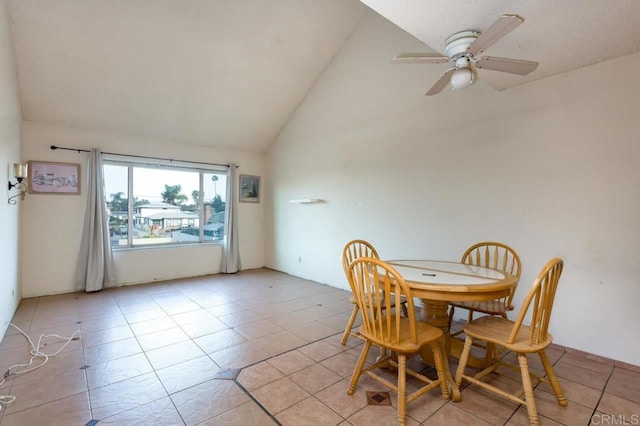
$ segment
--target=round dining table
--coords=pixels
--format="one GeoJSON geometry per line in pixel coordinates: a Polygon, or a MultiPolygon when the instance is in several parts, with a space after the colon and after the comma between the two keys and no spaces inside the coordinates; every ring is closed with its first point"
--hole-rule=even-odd
{"type": "MultiPolygon", "coordinates": [[[[412,296],[422,300],[422,320],[444,331],[446,348],[449,355],[459,358],[463,348],[463,342],[457,339],[450,339],[448,319],[448,305],[450,301],[483,301],[506,297],[517,283],[517,277],[508,273],[489,268],[457,262],[430,260],[390,260],[386,262],[395,268],[405,280],[410,288],[412,296]]],[[[421,353],[423,360],[430,363],[432,357],[429,348],[424,348],[421,353]]],[[[484,365],[484,360],[476,360],[470,359],[469,365],[480,367],[484,365]]]]}

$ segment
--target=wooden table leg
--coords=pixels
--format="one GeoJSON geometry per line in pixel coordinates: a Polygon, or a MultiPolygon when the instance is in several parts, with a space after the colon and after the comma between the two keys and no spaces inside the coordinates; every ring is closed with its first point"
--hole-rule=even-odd
{"type": "MultiPolygon", "coordinates": [[[[455,358],[459,359],[462,353],[464,346],[464,342],[455,338],[451,338],[449,330],[448,317],[448,302],[422,299],[422,321],[427,323],[442,330],[444,335],[446,354],[455,358]]],[[[485,360],[470,356],[467,365],[477,368],[482,368],[486,367],[485,360]]],[[[421,349],[421,356],[424,362],[433,365],[433,359],[431,351],[427,347],[421,349]]]]}
{"type": "MultiPolygon", "coordinates": [[[[445,343],[444,346],[443,361],[445,365],[445,373],[451,392],[451,399],[454,401],[460,401],[460,393],[451,374],[449,366],[450,344],[451,340],[448,325],[448,302],[437,301],[422,299],[422,321],[423,321],[435,327],[439,328],[443,331],[445,343]]],[[[426,346],[421,349],[421,356],[424,362],[434,366],[433,354],[429,346],[426,346]]]]}

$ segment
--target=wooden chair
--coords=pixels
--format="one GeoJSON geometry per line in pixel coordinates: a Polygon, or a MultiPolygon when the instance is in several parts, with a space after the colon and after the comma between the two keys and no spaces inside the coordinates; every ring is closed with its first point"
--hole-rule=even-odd
{"type": "MultiPolygon", "coordinates": [[[[376,250],[369,242],[362,240],[354,240],[347,243],[344,248],[342,260],[343,264],[343,268],[346,274],[350,263],[354,260],[361,257],[369,257],[379,259],[379,256],[376,250]]],[[[358,313],[359,309],[354,296],[352,295],[349,300],[353,305],[353,309],[344,332],[342,340],[342,345],[346,345],[349,335],[360,338],[359,334],[351,332],[358,313]]],[[[401,306],[403,313],[407,316],[406,300],[401,300],[401,306]]],[[[395,308],[395,297],[392,298],[391,308],[395,308]]]]}
{"type": "Polygon", "coordinates": [[[361,374],[365,373],[380,383],[397,392],[398,396],[398,425],[406,425],[406,404],[440,385],[442,395],[445,399],[449,398],[448,380],[450,376],[448,362],[443,361],[444,338],[442,330],[417,320],[410,290],[402,276],[392,267],[383,261],[369,257],[355,259],[348,267],[347,274],[351,288],[362,315],[363,323],[360,327],[360,334],[365,341],[348,389],[348,394],[353,395],[361,374]],[[432,380],[406,367],[407,357],[418,353],[423,345],[431,345],[438,379],[432,380]],[[405,296],[408,307],[408,316],[404,318],[398,310],[392,310],[392,294],[405,296]],[[397,383],[393,383],[374,372],[375,368],[390,366],[397,368],[397,383]],[[407,396],[406,387],[406,373],[422,381],[427,384],[407,396]],[[384,355],[368,366],[364,366],[369,350],[373,344],[384,349],[384,355]],[[387,351],[397,354],[397,362],[387,351]]]}
{"type": "Polygon", "coordinates": [[[563,267],[563,260],[553,257],[541,271],[524,301],[515,321],[495,316],[485,316],[473,321],[464,327],[464,331],[467,336],[455,378],[456,385],[459,387],[463,379],[518,404],[524,404],[527,408],[529,418],[531,425],[538,425],[538,420],[533,391],[533,387],[543,380],[550,384],[560,406],[567,406],[566,401],[545,350],[552,342],[552,337],[548,330],[555,294],[563,267]],[[480,380],[495,371],[502,365],[518,371],[518,367],[505,362],[498,357],[497,344],[517,354],[522,381],[523,389],[516,393],[511,394],[480,380]],[[493,364],[473,376],[464,375],[466,365],[472,345],[476,338],[487,342],[487,350],[493,353],[493,364]],[[526,354],[538,353],[546,374],[546,378],[539,377],[529,372],[526,354]],[[523,325],[524,319],[531,308],[531,325],[523,325]]]}
{"type": "MultiPolygon", "coordinates": [[[[512,248],[504,244],[496,242],[480,242],[469,247],[462,256],[461,262],[472,265],[476,265],[494,269],[515,275],[519,281],[521,274],[521,263],[518,255],[512,248]]],[[[470,301],[450,302],[449,321],[449,329],[451,327],[455,310],[456,307],[466,309],[469,311],[467,323],[470,323],[473,319],[473,313],[478,312],[490,315],[497,315],[507,319],[507,312],[514,309],[512,302],[515,292],[517,284],[506,298],[484,301],[470,301]]],[[[461,333],[461,331],[451,334],[454,336],[461,333]]]]}

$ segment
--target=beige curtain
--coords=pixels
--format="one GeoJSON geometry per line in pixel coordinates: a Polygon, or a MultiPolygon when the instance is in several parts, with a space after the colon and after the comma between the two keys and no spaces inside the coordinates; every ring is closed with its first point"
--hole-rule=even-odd
{"type": "Polygon", "coordinates": [[[223,250],[220,269],[221,273],[237,273],[241,268],[238,243],[237,220],[237,207],[236,164],[230,164],[227,181],[227,195],[225,217],[225,228],[223,244],[223,250]]]}
{"type": "Polygon", "coordinates": [[[76,283],[77,289],[89,292],[97,291],[117,282],[113,262],[108,225],[108,217],[104,192],[104,186],[102,160],[102,154],[96,149],[92,149],[90,153],[87,168],[87,196],[85,216],[81,245],[76,276],[76,283]]]}

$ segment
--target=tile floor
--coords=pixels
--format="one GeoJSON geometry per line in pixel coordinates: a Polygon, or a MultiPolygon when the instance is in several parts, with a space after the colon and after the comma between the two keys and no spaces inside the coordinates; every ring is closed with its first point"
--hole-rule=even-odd
{"type": "MultiPolygon", "coordinates": [[[[366,392],[385,389],[365,376],[353,397],[346,394],[349,379],[361,348],[359,339],[351,338],[345,348],[340,343],[342,329],[352,308],[344,291],[263,268],[230,276],[219,275],[105,290],[97,293],[79,293],[24,299],[12,322],[30,335],[35,342],[42,333],[69,336],[80,329],[82,338],[73,341],[41,368],[22,375],[10,376],[0,388],[0,395],[14,395],[17,399],[0,411],[0,425],[271,425],[395,425],[395,393],[391,393],[392,406],[368,406],[366,392]]],[[[570,404],[565,408],[558,406],[547,385],[539,385],[535,391],[541,425],[640,424],[640,368],[554,345],[548,352],[570,404]]],[[[528,425],[526,410],[472,387],[464,387],[461,402],[443,401],[435,391],[408,405],[409,425],[528,425]]],[[[0,344],[0,372],[28,359],[26,338],[11,326],[0,344]]],[[[50,354],[60,349],[63,343],[50,337],[43,351],[50,354]]],[[[508,387],[516,384],[509,372],[496,379],[508,387]]],[[[434,373],[414,357],[412,366],[429,374],[434,373]]],[[[540,369],[539,361],[531,360],[532,367],[540,369]]]]}

